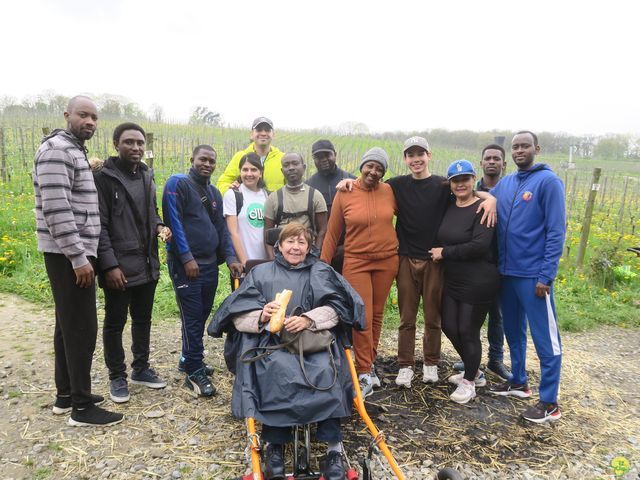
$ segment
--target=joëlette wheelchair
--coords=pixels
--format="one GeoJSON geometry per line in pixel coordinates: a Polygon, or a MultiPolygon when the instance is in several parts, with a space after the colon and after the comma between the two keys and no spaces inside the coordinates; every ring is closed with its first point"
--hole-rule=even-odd
{"type": "MultiPolygon", "coordinates": [[[[353,400],[354,406],[372,437],[367,457],[361,461],[362,477],[360,477],[358,471],[350,465],[346,454],[342,457],[346,464],[345,480],[373,480],[372,465],[372,457],[375,450],[383,454],[390,469],[398,480],[403,480],[407,478],[401,470],[386,442],[384,433],[377,429],[367,412],[360,387],[351,349],[352,345],[352,338],[350,329],[344,329],[337,335],[336,341],[340,342],[345,351],[354,388],[355,396],[353,400]]],[[[323,476],[312,468],[311,447],[311,424],[294,426],[293,433],[293,447],[292,472],[286,474],[286,480],[324,480],[323,476]]],[[[261,459],[262,447],[259,436],[256,431],[256,423],[254,418],[248,417],[246,421],[249,459],[252,472],[235,480],[263,480],[263,467],[261,459]]],[[[449,468],[444,468],[437,473],[436,478],[440,480],[463,480],[456,470],[449,468]]],[[[253,267],[269,260],[249,260],[245,267],[245,274],[249,272],[253,267]]],[[[267,241],[272,246],[276,244],[278,232],[268,232],[267,241]]],[[[239,285],[241,279],[232,279],[232,290],[236,289],[239,285]]]]}

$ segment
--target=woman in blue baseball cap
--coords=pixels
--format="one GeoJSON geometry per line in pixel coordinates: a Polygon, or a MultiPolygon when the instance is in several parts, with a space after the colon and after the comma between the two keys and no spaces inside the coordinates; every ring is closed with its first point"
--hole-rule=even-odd
{"type": "Polygon", "coordinates": [[[459,403],[466,403],[476,396],[476,387],[482,387],[486,385],[484,374],[479,370],[482,348],[480,337],[480,330],[492,302],[496,297],[499,286],[499,275],[497,270],[494,243],[494,228],[480,224],[481,214],[477,212],[479,199],[474,194],[476,175],[473,165],[467,160],[462,159],[453,162],[448,168],[447,175],[453,196],[451,203],[447,209],[438,232],[438,242],[441,246],[430,250],[433,261],[442,261],[444,266],[444,285],[442,303],[442,329],[464,362],[465,372],[450,377],[449,381],[458,386],[449,398],[459,403]]]}

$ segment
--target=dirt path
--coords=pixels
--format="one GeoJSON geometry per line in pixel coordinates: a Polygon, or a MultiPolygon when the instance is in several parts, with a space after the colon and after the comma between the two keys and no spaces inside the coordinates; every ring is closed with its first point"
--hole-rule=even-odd
{"type": "MultiPolygon", "coordinates": [[[[612,459],[620,456],[628,460],[631,469],[624,478],[640,478],[640,330],[604,328],[591,332],[563,336],[565,356],[561,396],[564,418],[555,426],[525,426],[517,418],[529,402],[497,398],[480,389],[478,397],[468,406],[458,406],[447,399],[452,388],[444,380],[431,387],[415,381],[413,390],[398,390],[393,382],[397,369],[393,356],[397,336],[386,331],[377,368],[385,386],[371,397],[367,407],[376,424],[384,431],[409,479],[432,478],[437,467],[454,466],[468,478],[613,478],[612,459]]],[[[221,355],[222,340],[207,339],[208,361],[219,370],[214,380],[220,392],[213,399],[194,399],[182,385],[183,378],[175,369],[180,345],[180,332],[177,322],[167,322],[154,326],[152,364],[169,382],[167,389],[155,391],[131,385],[132,401],[118,407],[107,401],[107,407],[126,413],[124,423],[108,429],[79,429],[66,426],[66,418],[50,413],[54,394],[52,345],[53,315],[51,308],[40,308],[9,295],[0,294],[0,478],[109,478],[113,479],[204,478],[226,479],[241,475],[246,469],[244,424],[229,415],[232,377],[226,372],[221,355]]],[[[370,440],[355,416],[346,426],[346,449],[354,462],[364,454],[370,440]]],[[[94,392],[107,395],[108,381],[99,337],[93,368],[94,392]]],[[[449,376],[454,355],[446,339],[440,377],[449,376]]],[[[530,365],[534,386],[539,372],[530,347],[530,365]]]]}

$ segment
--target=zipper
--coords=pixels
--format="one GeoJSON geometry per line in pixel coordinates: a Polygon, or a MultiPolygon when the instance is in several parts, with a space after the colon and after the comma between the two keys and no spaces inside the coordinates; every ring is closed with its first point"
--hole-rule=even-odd
{"type": "Polygon", "coordinates": [[[508,247],[507,234],[510,221],[513,212],[515,201],[518,195],[522,182],[519,178],[516,177],[518,181],[518,185],[516,187],[511,203],[510,211],[508,216],[507,221],[505,228],[504,251],[504,267],[505,273],[507,269],[508,247]]]}

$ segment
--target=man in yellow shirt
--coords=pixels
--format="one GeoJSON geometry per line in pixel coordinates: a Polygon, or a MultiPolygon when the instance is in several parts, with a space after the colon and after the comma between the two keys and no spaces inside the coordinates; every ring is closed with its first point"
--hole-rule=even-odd
{"type": "Polygon", "coordinates": [[[222,195],[236,182],[240,174],[239,164],[240,160],[245,154],[253,152],[260,156],[264,169],[264,179],[267,189],[272,192],[284,186],[285,182],[281,169],[281,159],[284,153],[277,148],[271,145],[273,139],[275,134],[272,121],[266,117],[258,117],[252,122],[251,139],[252,141],[247,148],[236,153],[234,155],[219,178],[216,185],[222,195]]]}

